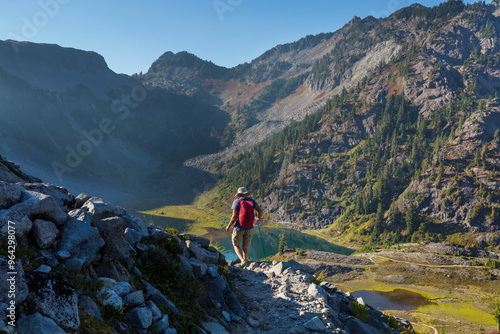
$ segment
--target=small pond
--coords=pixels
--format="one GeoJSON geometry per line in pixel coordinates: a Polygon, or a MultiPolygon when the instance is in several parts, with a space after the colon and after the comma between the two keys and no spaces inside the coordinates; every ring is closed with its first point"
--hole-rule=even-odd
{"type": "Polygon", "coordinates": [[[375,291],[359,290],[350,294],[356,298],[361,297],[365,303],[379,310],[400,310],[409,311],[418,309],[420,306],[431,305],[436,305],[438,304],[430,301],[422,295],[405,289],[396,289],[392,291],[375,291]]]}

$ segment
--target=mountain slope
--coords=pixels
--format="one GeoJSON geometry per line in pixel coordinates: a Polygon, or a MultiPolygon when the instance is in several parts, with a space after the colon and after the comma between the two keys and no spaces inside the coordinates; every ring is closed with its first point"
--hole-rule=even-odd
{"type": "Polygon", "coordinates": [[[107,66],[103,58],[94,53],[48,45],[9,41],[0,43],[0,88],[2,93],[0,97],[0,124],[1,152],[20,162],[30,172],[36,172],[47,180],[86,192],[96,187],[100,196],[107,187],[113,188],[106,194],[115,198],[116,190],[150,188],[161,177],[190,157],[214,151],[219,148],[218,139],[229,119],[226,113],[210,105],[191,98],[144,86],[134,78],[114,73],[107,66]]]}
{"type": "MultiPolygon", "coordinates": [[[[461,1],[449,1],[435,8],[413,6],[402,10],[379,22],[379,26],[363,33],[368,36],[377,31],[384,31],[399,44],[399,51],[388,63],[380,63],[349,90],[345,89],[312,115],[265,140],[249,152],[215,167],[224,175],[217,198],[227,198],[235,186],[246,185],[263,204],[273,219],[288,227],[299,229],[325,229],[324,236],[361,243],[388,244],[400,241],[437,240],[457,232],[481,233],[460,242],[483,247],[498,244],[500,227],[498,199],[500,187],[497,171],[499,158],[500,118],[497,95],[500,85],[498,33],[500,29],[497,4],[485,5],[481,3],[466,6],[461,1]]],[[[329,56],[324,59],[324,68],[336,68],[338,64],[329,56]]],[[[330,70],[322,81],[325,85],[336,80],[330,70]]],[[[216,198],[212,205],[219,206],[216,198]]]]}

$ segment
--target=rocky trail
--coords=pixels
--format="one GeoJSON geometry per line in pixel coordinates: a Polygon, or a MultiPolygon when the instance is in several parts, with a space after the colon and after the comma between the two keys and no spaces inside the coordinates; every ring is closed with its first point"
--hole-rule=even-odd
{"type": "MultiPolygon", "coordinates": [[[[316,277],[312,275],[315,270],[306,265],[291,260],[284,262],[253,262],[245,269],[235,266],[229,267],[232,275],[230,282],[246,314],[246,319],[237,319],[231,327],[231,333],[363,333],[394,333],[399,332],[388,326],[386,316],[368,305],[363,306],[370,315],[369,319],[364,322],[353,315],[353,305],[365,303],[360,299],[356,300],[347,293],[341,291],[329,283],[324,282],[319,285],[314,284],[316,277]]],[[[401,326],[412,329],[411,323],[401,319],[396,319],[401,326]]]]}

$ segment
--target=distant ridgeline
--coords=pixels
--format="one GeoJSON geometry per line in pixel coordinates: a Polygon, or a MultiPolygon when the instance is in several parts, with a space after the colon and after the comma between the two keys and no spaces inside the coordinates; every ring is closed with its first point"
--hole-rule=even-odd
{"type": "MultiPolygon", "coordinates": [[[[401,46],[398,53],[364,75],[354,87],[344,88],[317,110],[300,121],[294,122],[246,152],[215,165],[214,170],[222,174],[218,195],[211,201],[214,207],[220,206],[221,199],[227,198],[239,184],[247,186],[275,220],[289,227],[300,229],[324,229],[324,235],[359,244],[388,245],[400,242],[436,241],[443,240],[469,247],[497,247],[500,240],[500,79],[499,8],[496,3],[465,5],[460,1],[449,1],[433,8],[414,6],[405,8],[384,19],[367,19],[343,28],[342,32],[350,39],[338,41],[332,52],[315,62],[308,77],[296,77],[297,82],[338,81],[347,66],[351,68],[381,41],[392,40],[401,46]]],[[[283,85],[273,87],[281,81],[274,81],[263,93],[264,101],[270,100],[270,91],[280,98],[283,85]]]]}

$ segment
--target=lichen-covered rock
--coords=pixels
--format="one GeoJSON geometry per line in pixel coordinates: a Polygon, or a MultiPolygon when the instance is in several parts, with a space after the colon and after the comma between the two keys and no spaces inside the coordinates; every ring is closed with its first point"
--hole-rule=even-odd
{"type": "Polygon", "coordinates": [[[115,206],[110,203],[106,202],[102,199],[97,197],[92,197],[86,201],[82,207],[82,209],[86,209],[92,214],[94,219],[97,220],[107,218],[118,215],[122,213],[124,214],[123,210],[115,206]]]}
{"type": "Polygon", "coordinates": [[[104,305],[109,305],[118,310],[122,309],[123,303],[122,298],[116,294],[117,293],[109,288],[104,287],[99,291],[98,295],[99,301],[104,305]]]}
{"type": "Polygon", "coordinates": [[[44,249],[50,247],[55,240],[59,236],[59,231],[56,225],[52,222],[38,219],[33,222],[32,230],[31,228],[31,233],[36,244],[39,248],[44,249]]]}
{"type": "Polygon", "coordinates": [[[63,207],[71,207],[74,203],[74,196],[69,193],[66,188],[57,186],[51,184],[45,183],[26,183],[22,185],[24,189],[44,194],[49,196],[56,202],[58,206],[63,207]]]}
{"type": "Polygon", "coordinates": [[[18,334],[65,334],[66,332],[61,328],[51,319],[43,316],[39,313],[34,313],[34,314],[21,317],[16,323],[16,329],[18,334]]]}
{"type": "Polygon", "coordinates": [[[23,188],[19,185],[0,181],[0,210],[8,209],[10,207],[18,203],[21,199],[23,188]]]}
{"type": "Polygon", "coordinates": [[[123,297],[131,292],[132,288],[131,284],[130,284],[127,282],[116,282],[113,286],[109,287],[114,291],[121,297],[123,297]]]}
{"type": "Polygon", "coordinates": [[[216,264],[218,263],[219,253],[217,252],[212,252],[201,247],[197,242],[187,240],[186,243],[188,249],[193,256],[197,259],[205,263],[212,264],[216,264]]]}
{"type": "Polygon", "coordinates": [[[67,215],[65,212],[51,196],[32,191],[24,191],[21,200],[21,202],[11,207],[9,211],[18,212],[32,218],[44,217],[45,220],[49,220],[60,226],[65,223],[67,219],[67,215]]]}
{"type": "Polygon", "coordinates": [[[131,310],[125,314],[124,319],[127,324],[134,328],[141,329],[146,329],[150,327],[152,323],[152,316],[151,312],[148,308],[143,306],[144,307],[138,307],[131,310]]]}
{"type": "Polygon", "coordinates": [[[27,272],[26,279],[30,292],[28,297],[30,302],[38,312],[52,319],[61,327],[66,329],[77,330],[80,325],[80,321],[78,313],[78,294],[76,289],[61,279],[52,275],[40,272],[27,272]]]}
{"type": "Polygon", "coordinates": [[[85,210],[81,209],[76,209],[69,212],[68,211],[68,216],[69,216],[76,219],[77,220],[86,223],[90,225],[92,221],[93,218],[91,213],[85,210]]]}
{"type": "Polygon", "coordinates": [[[123,228],[130,228],[142,234],[143,237],[148,237],[150,236],[149,229],[148,230],[149,225],[142,219],[138,217],[130,215],[122,215],[121,218],[122,218],[124,222],[123,226],[125,227],[123,228]]]}
{"type": "Polygon", "coordinates": [[[131,253],[131,249],[125,237],[123,229],[123,220],[117,216],[100,220],[94,220],[91,224],[98,229],[100,234],[105,241],[105,245],[103,251],[103,261],[111,261],[124,259],[130,257],[131,253]]]}
{"type": "Polygon", "coordinates": [[[145,301],[143,291],[139,290],[134,292],[133,292],[123,297],[123,301],[126,307],[135,307],[140,305],[144,303],[145,301]]]}
{"type": "Polygon", "coordinates": [[[80,221],[74,218],[70,218],[67,223],[63,226],[58,247],[59,251],[64,251],[69,252],[70,256],[77,257],[83,260],[85,264],[91,263],[96,257],[98,252],[105,244],[104,240],[101,238],[97,229],[89,224],[80,221]]]}
{"type": "Polygon", "coordinates": [[[0,237],[8,238],[9,232],[15,231],[16,239],[20,240],[26,236],[30,231],[32,227],[32,222],[25,213],[18,212],[7,210],[0,210],[0,237]]]}
{"type": "Polygon", "coordinates": [[[29,290],[27,285],[24,271],[20,260],[15,261],[14,267],[11,267],[9,263],[9,259],[3,256],[0,256],[0,302],[6,303],[10,302],[9,294],[14,290],[16,304],[19,305],[26,300],[28,296],[29,290]],[[9,272],[15,272],[18,274],[9,274],[9,272]]]}

